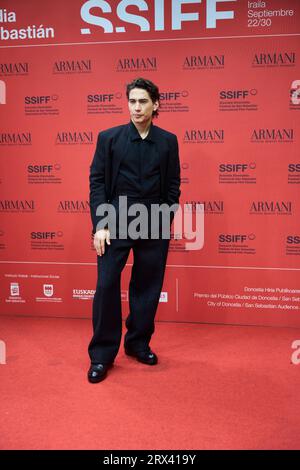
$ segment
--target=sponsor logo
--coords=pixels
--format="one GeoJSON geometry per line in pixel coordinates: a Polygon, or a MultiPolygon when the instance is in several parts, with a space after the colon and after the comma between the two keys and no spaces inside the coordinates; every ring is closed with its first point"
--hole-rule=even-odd
{"type": "Polygon", "coordinates": [[[56,146],[57,145],[66,145],[87,144],[93,144],[93,132],[91,131],[62,131],[57,133],[55,141],[56,146]]]}
{"type": "Polygon", "coordinates": [[[48,303],[60,303],[62,302],[62,298],[53,296],[54,292],[54,288],[53,284],[43,284],[43,297],[35,297],[35,301],[37,302],[48,303]]]}
{"type": "Polygon", "coordinates": [[[193,213],[196,212],[197,206],[202,205],[203,205],[205,215],[206,214],[223,214],[224,212],[224,201],[222,200],[210,200],[202,201],[190,200],[185,202],[185,205],[186,211],[189,211],[193,213]]]}
{"type": "Polygon", "coordinates": [[[279,67],[286,66],[290,67],[296,65],[296,53],[291,51],[287,52],[261,52],[255,54],[252,60],[252,67],[279,67]]]}
{"type": "Polygon", "coordinates": [[[52,283],[51,285],[49,284],[44,284],[43,287],[43,292],[46,297],[52,297],[54,292],[54,289],[52,283]]]}
{"type": "Polygon", "coordinates": [[[250,207],[250,214],[254,214],[275,215],[292,215],[292,201],[252,201],[250,207]]]}
{"type": "Polygon", "coordinates": [[[157,57],[132,57],[130,58],[122,58],[118,59],[116,69],[119,72],[148,72],[157,70],[157,57]]]}
{"type": "Polygon", "coordinates": [[[80,200],[60,200],[58,206],[57,210],[58,212],[67,213],[89,213],[90,209],[89,203],[88,201],[80,200]]]}
{"type": "Polygon", "coordinates": [[[197,144],[224,143],[224,129],[191,129],[185,131],[183,139],[183,143],[193,144],[191,143],[197,144]]]}
{"type": "Polygon", "coordinates": [[[20,286],[18,282],[11,282],[10,285],[10,294],[5,300],[6,303],[26,303],[26,301],[24,300],[20,294],[20,286]]]}
{"type": "Polygon", "coordinates": [[[19,296],[20,294],[20,290],[19,283],[12,282],[14,283],[10,283],[10,295],[13,296],[19,296]]]}
{"type": "Polygon", "coordinates": [[[2,132],[4,133],[0,133],[0,145],[3,146],[10,145],[8,146],[23,145],[31,145],[32,143],[32,137],[31,132],[15,132],[11,133],[7,132],[2,132]]]}
{"type": "Polygon", "coordinates": [[[95,292],[95,290],[85,289],[78,289],[74,288],[72,292],[72,298],[80,300],[92,300],[94,296],[95,292]]]}
{"type": "Polygon", "coordinates": [[[184,70],[192,70],[199,69],[201,70],[206,69],[219,69],[224,68],[225,64],[225,55],[191,55],[184,58],[183,67],[184,70]]]}
{"type": "Polygon", "coordinates": [[[251,135],[250,139],[252,143],[292,143],[294,140],[294,129],[290,128],[261,128],[259,129],[254,129],[251,135]]]}
{"type": "Polygon", "coordinates": [[[34,212],[35,210],[35,201],[33,200],[7,199],[1,199],[0,202],[0,211],[3,212],[34,212]]]}
{"type": "Polygon", "coordinates": [[[21,76],[28,75],[29,73],[29,63],[27,62],[20,62],[16,63],[0,63],[0,76],[21,76]]]}
{"type": "Polygon", "coordinates": [[[56,61],[54,62],[52,70],[53,74],[71,74],[86,73],[90,73],[92,70],[92,66],[90,58],[85,60],[83,59],[81,60],[64,60],[56,61]]]}

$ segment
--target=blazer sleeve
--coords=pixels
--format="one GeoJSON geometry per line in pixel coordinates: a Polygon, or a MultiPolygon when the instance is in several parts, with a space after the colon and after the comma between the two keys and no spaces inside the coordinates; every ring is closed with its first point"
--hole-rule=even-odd
{"type": "Polygon", "coordinates": [[[180,188],[180,163],[179,156],[178,141],[176,136],[174,134],[171,141],[171,149],[169,158],[168,171],[169,177],[167,193],[167,203],[170,205],[179,203],[179,198],[181,193],[180,188]]]}
{"type": "Polygon", "coordinates": [[[97,228],[97,224],[101,221],[101,217],[96,215],[97,207],[101,204],[107,202],[107,197],[105,187],[105,160],[106,162],[105,153],[105,147],[104,138],[101,132],[98,135],[96,148],[92,162],[90,166],[90,174],[89,178],[90,186],[89,200],[90,206],[90,211],[93,228],[93,234],[95,233],[97,228]]]}

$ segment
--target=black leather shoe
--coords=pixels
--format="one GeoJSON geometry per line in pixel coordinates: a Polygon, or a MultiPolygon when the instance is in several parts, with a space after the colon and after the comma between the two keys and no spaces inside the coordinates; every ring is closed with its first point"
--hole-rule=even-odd
{"type": "Polygon", "coordinates": [[[156,355],[151,349],[143,351],[137,351],[137,352],[129,350],[130,349],[125,349],[125,351],[126,355],[134,357],[140,362],[149,365],[156,365],[158,361],[158,357],[156,355]]]}
{"type": "Polygon", "coordinates": [[[104,364],[98,363],[100,364],[91,364],[90,368],[87,375],[88,375],[88,381],[91,383],[97,383],[105,379],[107,374],[108,369],[113,365],[111,364],[104,364]]]}

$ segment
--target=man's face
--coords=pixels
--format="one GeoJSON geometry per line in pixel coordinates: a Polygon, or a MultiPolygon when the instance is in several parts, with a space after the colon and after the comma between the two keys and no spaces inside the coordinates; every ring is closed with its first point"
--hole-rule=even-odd
{"type": "Polygon", "coordinates": [[[128,104],[130,113],[130,117],[135,124],[146,124],[152,120],[152,114],[158,107],[158,102],[153,103],[149,94],[146,90],[139,88],[135,88],[130,91],[129,96],[128,104]]]}

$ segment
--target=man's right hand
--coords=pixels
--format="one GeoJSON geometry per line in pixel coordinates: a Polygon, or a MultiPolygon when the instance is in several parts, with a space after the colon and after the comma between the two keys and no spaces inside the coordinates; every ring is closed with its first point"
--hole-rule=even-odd
{"type": "Polygon", "coordinates": [[[110,231],[107,229],[102,229],[97,231],[94,235],[94,246],[98,255],[101,256],[105,253],[105,240],[108,245],[110,245],[110,231]]]}

